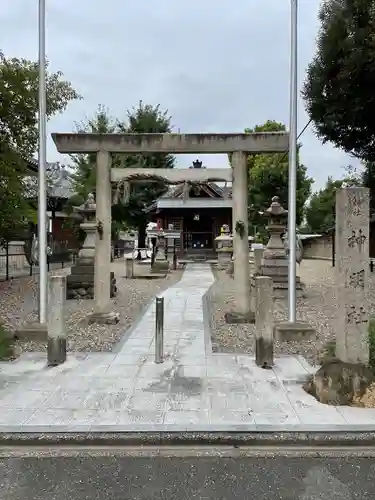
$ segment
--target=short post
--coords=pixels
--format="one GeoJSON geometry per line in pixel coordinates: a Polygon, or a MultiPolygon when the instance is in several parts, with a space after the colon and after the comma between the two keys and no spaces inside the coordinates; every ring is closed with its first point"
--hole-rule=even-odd
{"type": "Polygon", "coordinates": [[[134,277],[134,260],[131,258],[126,258],[125,264],[126,270],[126,278],[129,279],[133,279],[134,277]]]}
{"type": "Polygon", "coordinates": [[[65,319],[66,282],[66,276],[51,276],[48,281],[49,289],[47,326],[48,330],[47,362],[48,366],[56,366],[66,362],[66,351],[67,345],[65,319]]]}
{"type": "Polygon", "coordinates": [[[156,297],[156,305],[155,328],[155,363],[159,364],[163,362],[163,355],[164,357],[163,348],[164,326],[164,297],[156,297]]]}
{"type": "Polygon", "coordinates": [[[273,335],[273,279],[265,276],[255,277],[256,304],[255,317],[256,354],[256,365],[269,370],[274,364],[273,355],[273,346],[274,342],[273,335]]]}
{"type": "Polygon", "coordinates": [[[264,249],[262,248],[254,248],[253,253],[254,251],[254,275],[259,275],[261,271],[262,260],[264,249]]]}

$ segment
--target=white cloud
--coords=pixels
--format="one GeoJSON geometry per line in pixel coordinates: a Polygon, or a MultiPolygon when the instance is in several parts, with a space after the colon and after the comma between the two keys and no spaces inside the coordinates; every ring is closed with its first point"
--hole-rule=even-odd
{"type": "MultiPolygon", "coordinates": [[[[95,112],[98,104],[106,104],[113,114],[119,117],[140,100],[168,108],[175,126],[183,132],[215,131],[220,132],[239,131],[271,119],[289,123],[289,0],[230,0],[175,2],[171,0],[115,0],[80,2],[73,0],[47,0],[47,54],[53,70],[61,70],[84,97],[83,101],[71,104],[64,114],[53,119],[48,126],[48,131],[73,131],[74,123],[95,112]]],[[[2,29],[2,50],[9,56],[37,58],[38,42],[37,32],[38,0],[3,0],[0,18],[2,29]]],[[[316,187],[323,186],[328,175],[339,176],[343,173],[341,167],[351,162],[348,156],[328,145],[323,145],[315,138],[312,130],[308,129],[303,137],[302,159],[309,169],[309,174],[316,179],[316,187]]],[[[301,0],[299,18],[299,77],[302,85],[305,70],[315,50],[315,38],[318,26],[317,19],[319,1],[301,0]]],[[[202,158],[208,166],[226,166],[226,156],[207,155],[202,158]]],[[[62,160],[50,139],[48,151],[48,161],[62,160]]],[[[308,119],[300,99],[299,106],[299,129],[303,128],[308,119]]],[[[180,163],[191,162],[192,156],[179,158],[180,163]]]]}

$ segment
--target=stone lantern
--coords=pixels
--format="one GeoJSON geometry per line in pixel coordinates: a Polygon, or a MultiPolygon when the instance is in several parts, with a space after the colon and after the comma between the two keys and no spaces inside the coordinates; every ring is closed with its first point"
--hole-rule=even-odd
{"type": "MultiPolygon", "coordinates": [[[[288,211],[281,205],[279,197],[275,196],[272,200],[270,207],[266,210],[264,214],[269,220],[267,228],[270,234],[270,238],[264,250],[261,268],[261,275],[268,276],[273,279],[274,293],[275,298],[287,298],[288,290],[288,260],[285,247],[281,236],[286,232],[288,211]]],[[[296,280],[296,292],[297,296],[302,296],[303,292],[303,287],[299,277],[297,275],[296,280]]]]}

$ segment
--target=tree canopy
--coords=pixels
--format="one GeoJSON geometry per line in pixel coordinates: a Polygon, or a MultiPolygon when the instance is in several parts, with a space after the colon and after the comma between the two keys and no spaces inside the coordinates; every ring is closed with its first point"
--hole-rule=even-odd
{"type": "MultiPolygon", "coordinates": [[[[266,224],[265,218],[258,212],[262,212],[269,207],[273,196],[279,196],[285,209],[288,205],[288,152],[285,153],[249,155],[248,159],[249,175],[249,208],[250,234],[259,231],[260,228],[266,224]]],[[[307,168],[299,162],[299,156],[298,154],[297,175],[297,194],[296,203],[297,225],[301,224],[304,213],[304,206],[311,192],[311,187],[314,180],[307,175],[307,168]]],[[[278,132],[285,131],[286,128],[284,124],[269,120],[265,124],[256,126],[252,129],[247,129],[244,131],[248,133],[255,132],[278,132]]]]}
{"type": "Polygon", "coordinates": [[[318,136],[325,142],[329,141],[346,151],[365,161],[375,161],[375,38],[375,0],[324,0],[320,9],[319,18],[321,25],[317,40],[317,52],[307,70],[307,75],[302,94],[305,100],[307,111],[314,124],[318,136]]]}
{"type": "MultiPolygon", "coordinates": [[[[111,117],[108,110],[100,105],[93,118],[76,125],[77,131],[85,132],[114,133],[166,133],[171,132],[171,118],[166,111],[162,111],[159,105],[155,106],[149,104],[145,104],[141,101],[138,105],[127,111],[126,120],[121,120],[111,117]]],[[[139,247],[144,246],[145,230],[148,218],[145,208],[166,191],[167,187],[163,182],[143,182],[139,185],[133,185],[131,190],[130,197],[126,205],[120,200],[112,209],[113,231],[123,226],[137,228],[139,232],[139,247]]],[[[95,191],[96,181],[96,158],[94,153],[93,155],[72,155],[75,168],[74,180],[75,190],[79,197],[72,200],[75,204],[82,203],[90,191],[95,191]]],[[[174,168],[175,156],[168,154],[151,154],[127,155],[114,155],[112,159],[112,167],[169,168],[174,168]]]]}
{"type": "Polygon", "coordinates": [[[329,177],[324,188],[313,193],[305,209],[305,228],[308,232],[319,233],[327,231],[333,228],[335,224],[335,215],[336,191],[342,187],[345,182],[348,185],[355,186],[363,184],[363,174],[355,171],[352,167],[349,166],[345,168],[346,174],[342,179],[335,180],[331,177],[329,177]]]}
{"type": "MultiPolygon", "coordinates": [[[[27,167],[29,162],[37,151],[38,141],[38,63],[24,59],[11,58],[7,59],[4,55],[0,53],[0,167],[1,171],[0,192],[0,239],[6,238],[14,231],[19,229],[24,219],[32,216],[32,210],[26,196],[30,183],[25,182],[25,178],[31,174],[27,167]]],[[[48,73],[48,62],[46,62],[47,114],[48,118],[65,110],[69,102],[80,98],[69,82],[64,80],[61,72],[48,73]]]]}
{"type": "Polygon", "coordinates": [[[370,192],[370,204],[371,216],[375,215],[375,162],[365,162],[364,169],[361,176],[362,186],[369,188],[370,192]]]}
{"type": "Polygon", "coordinates": [[[330,177],[329,177],[325,187],[319,190],[312,195],[308,205],[306,208],[306,227],[309,232],[318,233],[324,232],[333,228],[335,223],[335,208],[336,190],[342,186],[343,180],[334,180],[330,177]]]}

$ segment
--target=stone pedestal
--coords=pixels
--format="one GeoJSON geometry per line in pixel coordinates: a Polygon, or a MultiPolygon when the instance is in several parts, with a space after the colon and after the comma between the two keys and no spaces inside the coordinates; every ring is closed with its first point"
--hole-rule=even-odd
{"type": "MultiPolygon", "coordinates": [[[[93,194],[89,194],[88,198],[84,205],[75,208],[75,211],[83,216],[86,220],[80,226],[86,233],[86,237],[82,247],[78,255],[78,259],[71,269],[71,273],[67,278],[67,299],[94,299],[95,269],[96,236],[97,228],[95,220],[96,206],[93,194]]],[[[115,296],[117,291],[114,272],[110,272],[109,278],[111,298],[115,296]]]]}
{"type": "MultiPolygon", "coordinates": [[[[269,242],[264,250],[261,268],[261,275],[271,277],[273,281],[274,297],[278,299],[286,299],[288,295],[288,261],[285,248],[281,236],[286,231],[286,219],[288,211],[283,208],[278,197],[274,197],[270,207],[266,210],[265,215],[270,219],[267,228],[270,234],[269,242]]],[[[296,278],[296,296],[299,297],[303,296],[304,288],[298,276],[296,278]]]]}
{"type": "Polygon", "coordinates": [[[221,235],[215,238],[215,244],[218,257],[218,263],[219,267],[224,269],[228,269],[232,262],[233,250],[233,237],[230,235],[228,226],[225,226],[223,231],[221,235]]]}
{"type": "Polygon", "coordinates": [[[338,190],[336,197],[336,263],[335,267],[336,281],[336,291],[338,304],[337,315],[336,344],[336,356],[342,361],[352,363],[367,363],[369,359],[368,331],[369,323],[369,238],[369,189],[365,188],[351,187],[338,190]]]}
{"type": "Polygon", "coordinates": [[[161,246],[157,249],[157,252],[155,257],[155,261],[152,263],[151,268],[151,272],[154,273],[165,273],[169,271],[170,266],[169,262],[166,258],[165,253],[165,240],[163,237],[163,242],[161,246]]]}
{"type": "Polygon", "coordinates": [[[222,249],[218,249],[217,251],[218,259],[218,263],[219,267],[226,269],[229,267],[232,262],[232,250],[231,250],[224,248],[222,249]]]}

